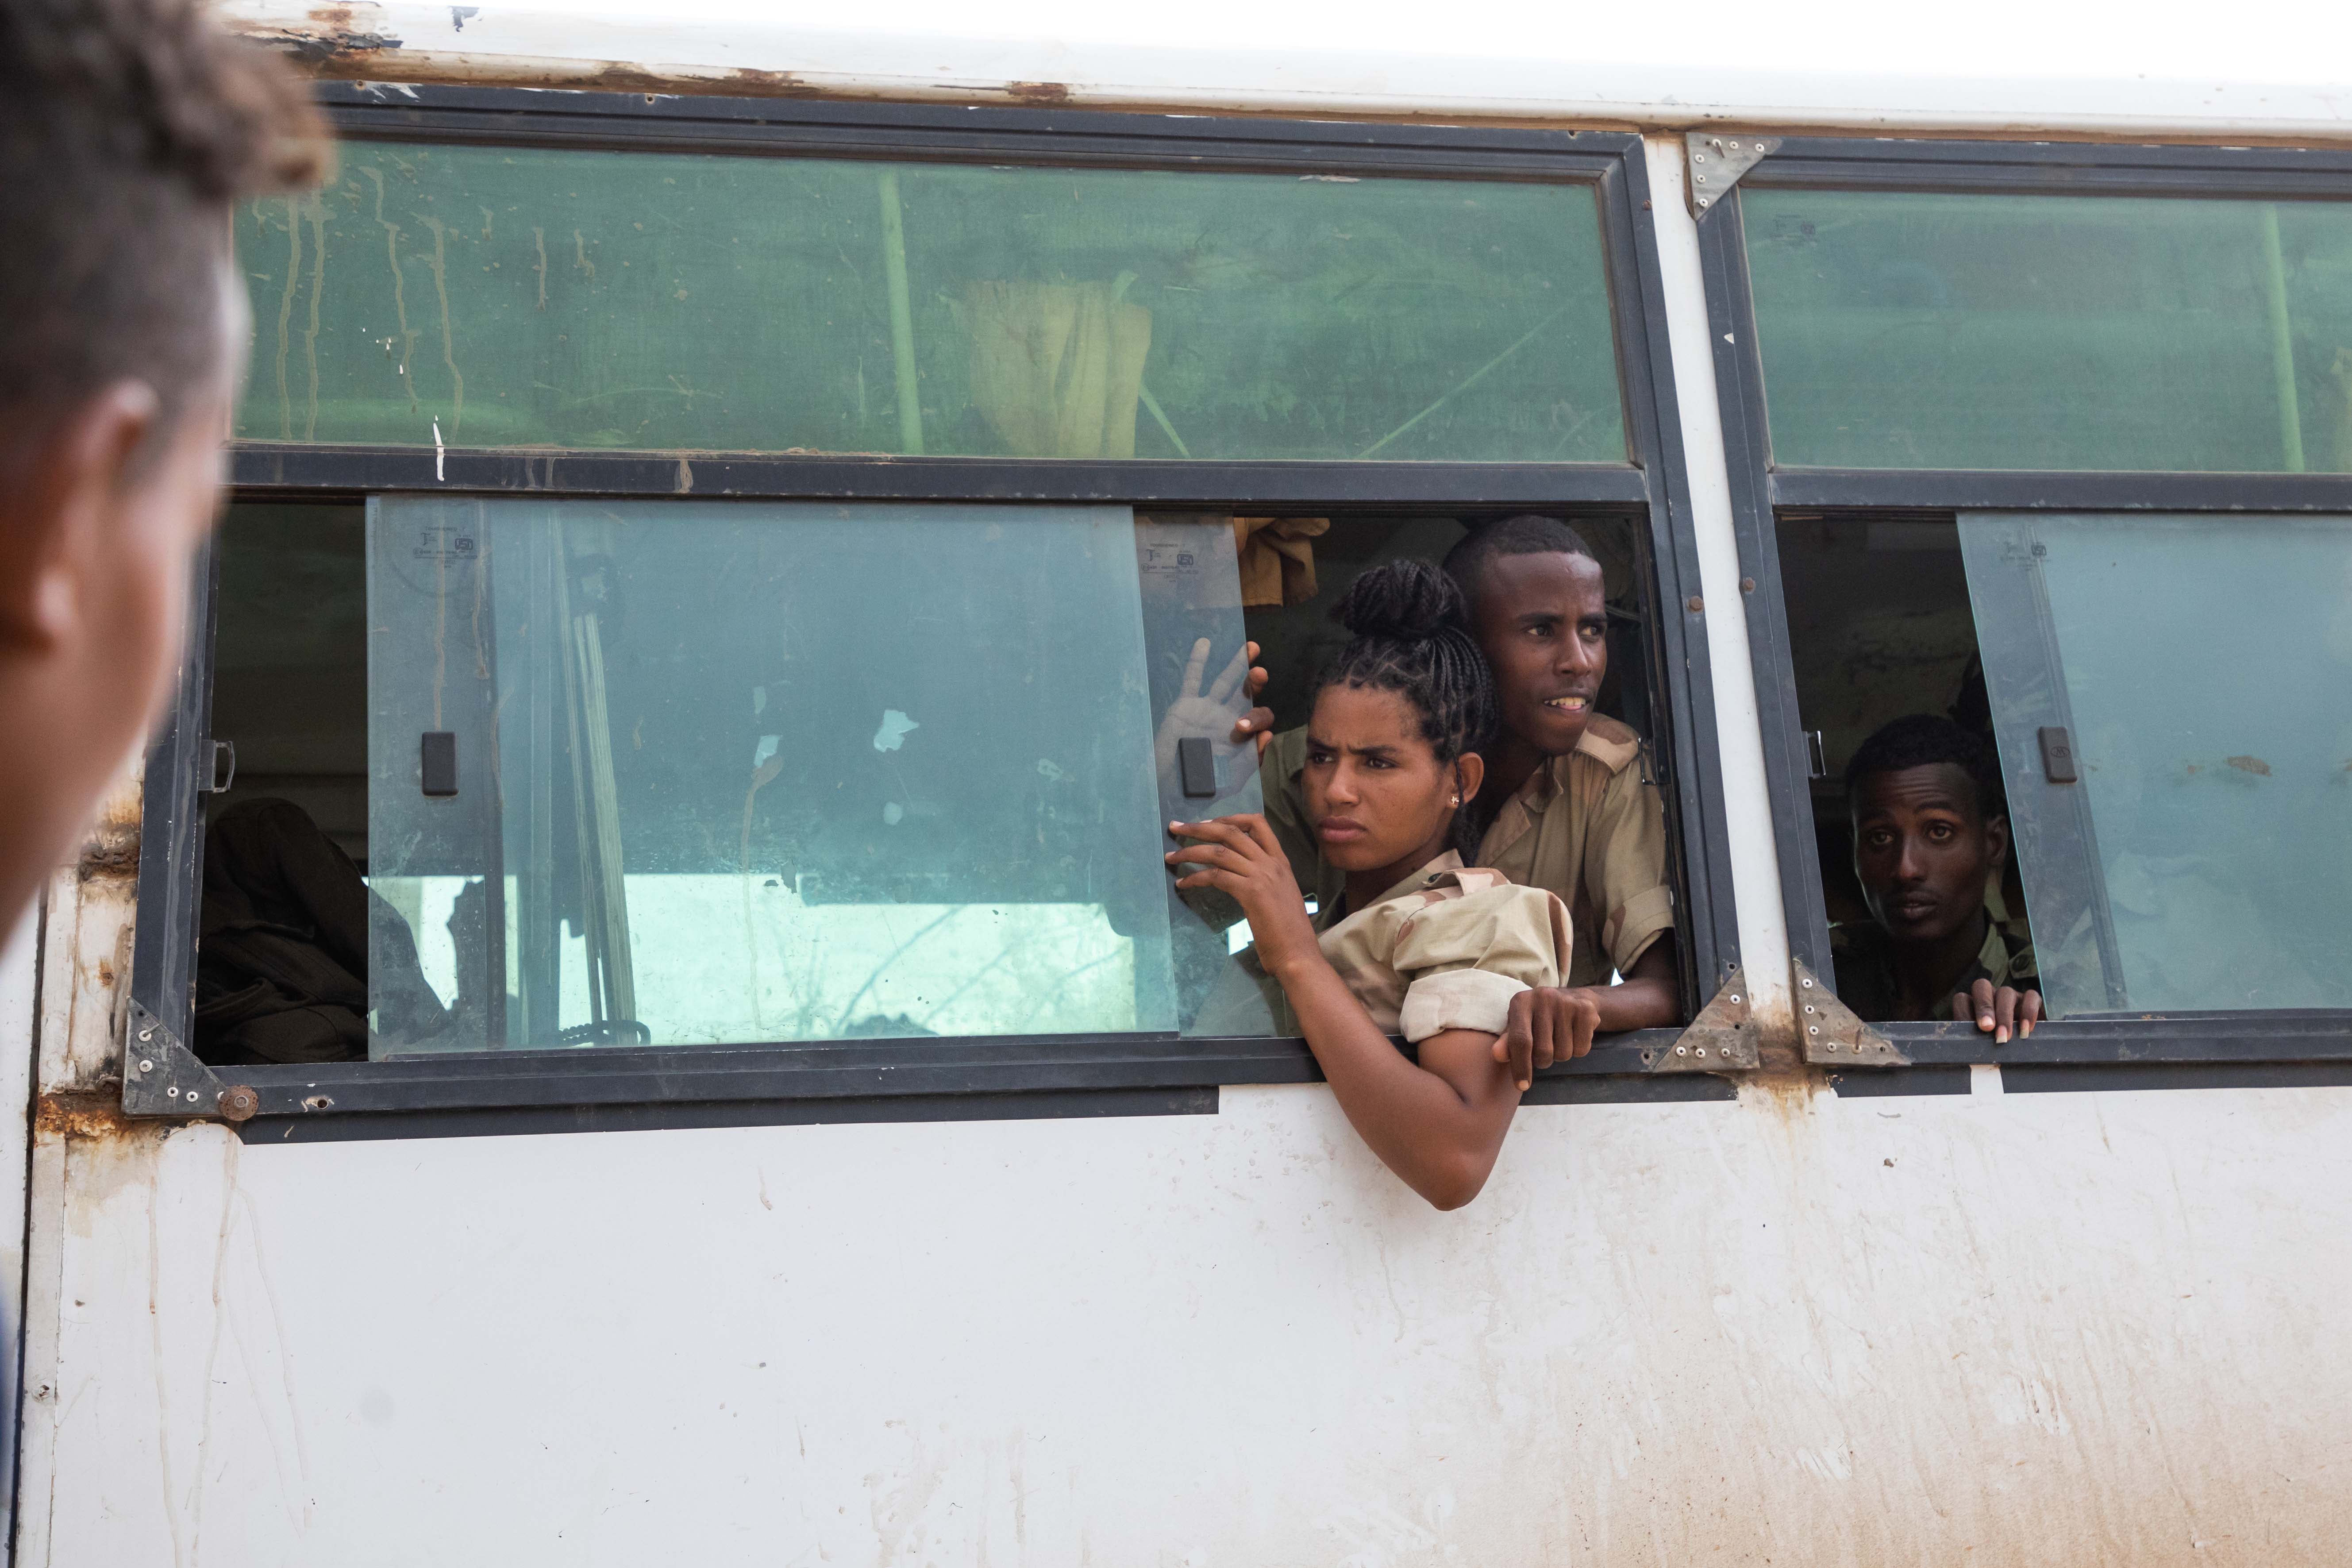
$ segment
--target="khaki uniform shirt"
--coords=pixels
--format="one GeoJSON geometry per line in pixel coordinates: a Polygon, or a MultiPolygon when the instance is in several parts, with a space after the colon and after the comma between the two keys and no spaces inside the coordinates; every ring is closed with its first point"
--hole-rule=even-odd
{"type": "Polygon", "coordinates": [[[1318,914],[1318,947],[1381,1030],[1415,1043],[1452,1028],[1502,1034],[1513,996],[1528,988],[1557,986],[1570,968],[1572,942],[1567,908],[1555,894],[1509,883],[1497,872],[1465,868],[1458,853],[1448,851],[1392,888],[1368,908],[1350,913],[1327,903],[1318,914]]]}
{"type": "MultiPolygon", "coordinates": [[[[1666,880],[1663,802],[1656,788],[1642,780],[1639,737],[1628,725],[1595,714],[1575,750],[1539,767],[1496,816],[1479,846],[1476,865],[1500,871],[1514,883],[1551,891],[1569,906],[1574,940],[1567,986],[1605,985],[1612,969],[1622,974],[1674,921],[1673,896],[1666,880]]],[[[1276,735],[1265,752],[1262,773],[1266,815],[1303,889],[1325,910],[1333,907],[1344,887],[1345,874],[1325,863],[1305,818],[1301,775],[1307,750],[1304,728],[1276,735]]]]}

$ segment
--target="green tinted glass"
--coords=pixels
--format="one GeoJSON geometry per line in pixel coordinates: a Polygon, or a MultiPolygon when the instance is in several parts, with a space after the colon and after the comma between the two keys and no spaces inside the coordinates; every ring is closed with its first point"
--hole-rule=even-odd
{"type": "Polygon", "coordinates": [[[1245,637],[1234,528],[1225,517],[1137,517],[1126,509],[376,497],[367,521],[367,849],[377,916],[369,931],[373,1053],[494,1047],[1154,1032],[1274,1033],[1263,991],[1233,958],[1233,917],[1179,895],[1162,858],[1175,816],[1260,810],[1253,747],[1231,743],[1242,665],[1201,699],[1203,669],[1231,663],[1245,637]],[[1186,735],[1209,736],[1213,796],[1188,794],[1176,752],[1186,735]]]}
{"type": "Polygon", "coordinates": [[[2044,993],[2056,1013],[2352,1007],[2345,955],[2352,914],[2352,520],[2276,516],[2038,515],[1984,513],[1961,515],[1959,531],[2044,993]],[[2066,737],[2078,777],[2053,782],[2043,749],[2053,729],[2066,737]]]}
{"type": "Polygon", "coordinates": [[[1741,196],[1775,458],[1781,465],[1950,468],[2352,471],[2352,206],[2342,204],[1754,189],[1741,196]]]}
{"type": "Polygon", "coordinates": [[[319,197],[255,203],[238,214],[236,235],[255,315],[254,363],[237,433],[247,441],[1074,458],[1356,458],[1624,462],[1626,455],[1595,194],[1590,185],[871,163],[793,159],[354,143],[337,182],[319,197]]]}

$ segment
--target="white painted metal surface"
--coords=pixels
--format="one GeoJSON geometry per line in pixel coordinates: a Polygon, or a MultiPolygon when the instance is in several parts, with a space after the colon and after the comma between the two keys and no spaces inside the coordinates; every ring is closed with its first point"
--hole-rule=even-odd
{"type": "Polygon", "coordinates": [[[2340,1562],[2352,1369],[2339,1331],[2352,1199],[2352,1091],[1859,1099],[1759,1090],[1738,1103],[1525,1111],[1489,1192],[1458,1215],[1432,1213],[1378,1166],[1319,1088],[1229,1090],[1217,1118],[753,1130],[243,1149],[217,1127],[78,1152],[68,1190],[48,1552],[51,1564],[877,1564],[1799,1563],[2313,1563],[2340,1562]]]}
{"type": "Polygon", "coordinates": [[[986,7],[925,0],[853,16],[784,11],[755,0],[713,0],[656,10],[634,0],[479,5],[226,0],[232,23],[264,36],[301,38],[329,72],[400,81],[463,77],[632,88],[1440,119],[1511,119],[1661,128],[1710,125],[2116,136],[2352,138],[2352,99],[2340,63],[2352,56],[2352,10],[2323,0],[2272,0],[2227,11],[2179,0],[2132,7],[2002,0],[1966,8],[1873,6],[1848,0],[1769,6],[1723,0],[1657,8],[1542,5],[1532,0],[1449,6],[1210,0],[1178,11],[1034,0],[986,7]]]}
{"type": "MultiPolygon", "coordinates": [[[[29,910],[0,949],[0,1317],[10,1331],[0,1342],[12,1346],[17,1342],[26,1272],[25,1251],[30,1128],[25,1110],[32,1103],[33,1072],[30,1047],[37,990],[39,912],[29,910]]],[[[12,1410],[16,1407],[20,1369],[13,1358],[0,1368],[0,1404],[12,1410]]],[[[12,1423],[0,1432],[0,1473],[14,1474],[18,1428],[12,1423]]],[[[14,1520],[11,1498],[0,1493],[0,1540],[13,1536],[14,1520]]]]}
{"type": "Polygon", "coordinates": [[[1644,138],[1661,283],[1701,577],[1726,819],[1738,910],[1740,954],[1757,1017],[1768,1027],[1793,1031],[1789,939],[1780,893],[1778,862],[1738,552],[1696,226],[1685,198],[1685,162],[1682,138],[1653,134],[1644,138]]]}

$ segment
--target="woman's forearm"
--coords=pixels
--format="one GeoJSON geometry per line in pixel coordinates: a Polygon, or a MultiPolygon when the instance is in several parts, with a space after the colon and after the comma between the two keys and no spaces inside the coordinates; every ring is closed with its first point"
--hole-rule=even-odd
{"type": "MultiPolygon", "coordinates": [[[[1467,1202],[1482,1186],[1498,1151],[1517,1096],[1469,1098],[1451,1081],[1405,1058],[1379,1027],[1318,951],[1276,973],[1309,1044],[1346,1116],[1384,1163],[1433,1205],[1447,1210],[1467,1202]]],[[[1497,1088],[1508,1089],[1496,1068],[1497,1088]]]]}

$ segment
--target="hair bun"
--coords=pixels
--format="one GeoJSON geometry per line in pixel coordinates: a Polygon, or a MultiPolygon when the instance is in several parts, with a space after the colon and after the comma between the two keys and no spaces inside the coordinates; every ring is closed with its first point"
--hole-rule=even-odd
{"type": "Polygon", "coordinates": [[[1407,556],[1365,571],[1354,580],[1331,612],[1332,618],[1355,636],[1415,642],[1428,640],[1448,628],[1467,632],[1465,602],[1457,584],[1434,563],[1407,556]]]}

